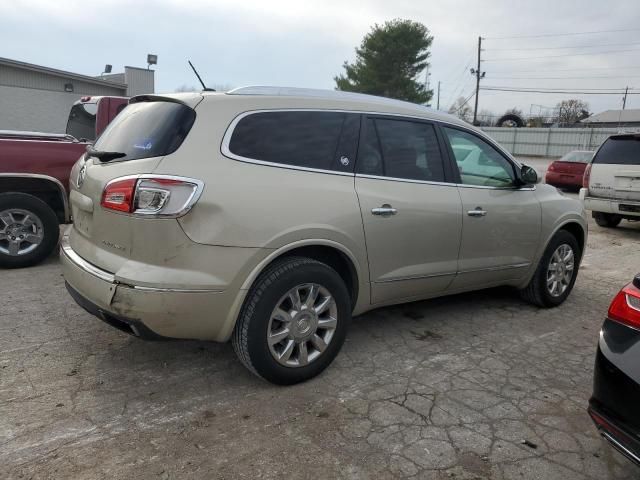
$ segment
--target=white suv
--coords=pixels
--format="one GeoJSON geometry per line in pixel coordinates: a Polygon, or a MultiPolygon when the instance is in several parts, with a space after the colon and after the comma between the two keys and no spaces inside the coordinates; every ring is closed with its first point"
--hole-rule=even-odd
{"type": "Polygon", "coordinates": [[[586,169],[580,196],[584,203],[586,209],[590,210],[597,224],[603,227],[616,227],[622,219],[635,220],[640,220],[640,133],[615,135],[610,137],[603,143],[586,169]]]}

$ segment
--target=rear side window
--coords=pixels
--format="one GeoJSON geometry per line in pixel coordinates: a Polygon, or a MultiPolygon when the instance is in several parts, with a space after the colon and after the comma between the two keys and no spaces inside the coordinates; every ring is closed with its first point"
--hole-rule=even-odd
{"type": "Polygon", "coordinates": [[[71,109],[68,120],[66,131],[66,133],[80,140],[95,140],[96,132],[96,125],[97,103],[80,103],[74,105],[71,109]]]}
{"type": "Polygon", "coordinates": [[[606,140],[598,151],[593,160],[592,164],[609,164],[632,165],[640,165],[640,136],[612,136],[606,140]]]}
{"type": "MultiPolygon", "coordinates": [[[[302,111],[280,111],[278,112],[261,112],[248,115],[240,120],[233,131],[229,144],[229,150],[232,154],[249,159],[315,169],[335,169],[338,164],[350,171],[352,150],[343,154],[339,150],[341,133],[346,122],[350,132],[359,125],[359,116],[338,112],[302,111]]],[[[358,137],[351,134],[354,139],[358,137]]]]}
{"type": "Polygon", "coordinates": [[[374,119],[369,118],[366,123],[367,128],[365,141],[362,146],[358,161],[358,169],[359,173],[406,179],[428,181],[444,181],[443,162],[435,130],[432,124],[419,122],[381,118],[374,119]]]}
{"type": "Polygon", "coordinates": [[[182,143],[193,125],[196,116],[195,111],[185,105],[173,102],[159,101],[155,102],[141,102],[128,105],[109,125],[98,139],[94,146],[94,150],[125,153],[121,160],[129,160],[168,155],[176,151],[182,143]]]}

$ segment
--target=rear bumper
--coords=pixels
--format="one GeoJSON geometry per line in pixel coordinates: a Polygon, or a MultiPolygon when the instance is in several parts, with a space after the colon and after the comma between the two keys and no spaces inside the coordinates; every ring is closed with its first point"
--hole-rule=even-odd
{"type": "Polygon", "coordinates": [[[230,311],[242,292],[235,290],[220,290],[156,288],[119,283],[112,273],[105,271],[81,258],[69,245],[68,238],[64,237],[61,244],[60,256],[63,273],[69,292],[76,302],[86,310],[116,328],[139,337],[149,339],[173,338],[226,341],[230,333],[230,311]]]}
{"type": "Polygon", "coordinates": [[[582,188],[580,192],[580,197],[584,203],[585,209],[598,212],[617,214],[626,217],[640,217],[640,202],[624,200],[593,197],[587,196],[587,189],[582,188]]]}
{"type": "Polygon", "coordinates": [[[640,442],[636,441],[631,434],[626,433],[627,427],[618,420],[614,420],[602,411],[596,402],[592,400],[588,409],[588,412],[602,437],[608,441],[613,447],[626,457],[640,467],[640,442]]]}
{"type": "Polygon", "coordinates": [[[556,186],[560,185],[561,186],[578,188],[582,187],[583,175],[566,174],[562,174],[553,172],[547,172],[545,176],[545,183],[556,186]]]}

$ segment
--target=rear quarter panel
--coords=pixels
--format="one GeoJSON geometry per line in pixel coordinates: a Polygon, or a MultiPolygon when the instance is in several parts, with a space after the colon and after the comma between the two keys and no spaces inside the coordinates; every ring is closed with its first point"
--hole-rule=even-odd
{"type": "Polygon", "coordinates": [[[210,245],[268,249],[275,252],[285,251],[291,247],[313,244],[338,245],[352,259],[361,281],[369,281],[363,229],[359,203],[355,192],[353,175],[337,175],[255,164],[227,158],[221,152],[221,142],[228,126],[237,115],[245,111],[257,109],[251,102],[236,98],[227,99],[223,97],[214,101],[205,101],[196,108],[197,120],[178,154],[165,157],[154,173],[177,174],[203,180],[205,185],[202,195],[192,210],[178,221],[187,235],[194,242],[210,245]]]}

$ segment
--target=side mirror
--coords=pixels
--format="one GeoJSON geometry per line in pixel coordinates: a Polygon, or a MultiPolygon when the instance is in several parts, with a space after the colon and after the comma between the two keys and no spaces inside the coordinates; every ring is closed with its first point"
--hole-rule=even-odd
{"type": "Polygon", "coordinates": [[[535,169],[531,167],[526,165],[522,165],[520,173],[520,179],[523,184],[528,185],[532,185],[538,183],[539,178],[535,169]]]}

